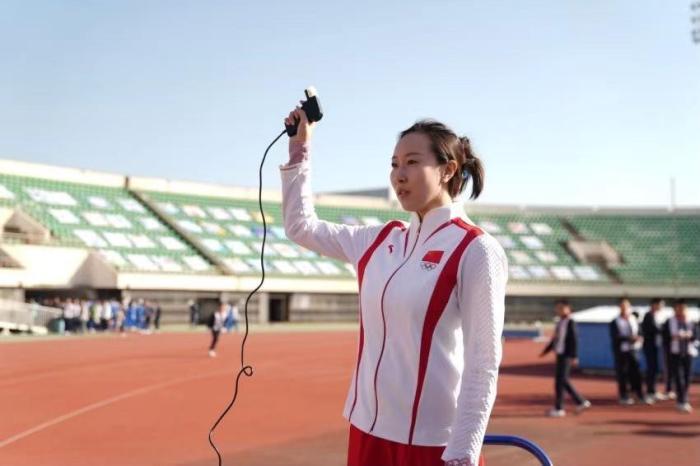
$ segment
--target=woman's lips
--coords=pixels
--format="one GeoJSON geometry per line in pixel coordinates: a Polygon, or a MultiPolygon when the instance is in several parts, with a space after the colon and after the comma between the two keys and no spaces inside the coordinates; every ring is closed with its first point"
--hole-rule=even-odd
{"type": "Polygon", "coordinates": [[[398,191],[397,189],[397,197],[400,198],[404,198],[410,194],[411,193],[407,190],[403,189],[399,189],[398,191]]]}

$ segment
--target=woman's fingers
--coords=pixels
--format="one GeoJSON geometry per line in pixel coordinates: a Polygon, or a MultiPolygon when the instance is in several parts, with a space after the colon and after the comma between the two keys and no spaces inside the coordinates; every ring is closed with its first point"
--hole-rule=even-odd
{"type": "Polygon", "coordinates": [[[291,125],[295,122],[296,118],[296,110],[294,110],[289,113],[289,115],[284,119],[285,125],[291,125]]]}
{"type": "Polygon", "coordinates": [[[306,115],[304,111],[299,107],[295,110],[295,113],[300,122],[300,123],[307,124],[308,120],[306,115]]]}
{"type": "Polygon", "coordinates": [[[289,114],[284,120],[285,124],[288,125],[292,124],[298,121],[299,123],[308,124],[308,119],[305,113],[300,106],[296,106],[296,108],[292,111],[289,114]]]}

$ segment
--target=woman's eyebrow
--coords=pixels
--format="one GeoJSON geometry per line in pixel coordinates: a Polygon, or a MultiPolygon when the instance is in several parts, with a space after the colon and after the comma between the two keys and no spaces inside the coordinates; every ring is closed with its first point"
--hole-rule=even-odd
{"type": "MultiPolygon", "coordinates": [[[[423,156],[423,154],[422,153],[413,151],[414,152],[409,152],[401,155],[404,157],[413,156],[423,156]]],[[[399,157],[396,156],[395,154],[393,157],[392,155],[392,160],[394,160],[399,157]]]]}

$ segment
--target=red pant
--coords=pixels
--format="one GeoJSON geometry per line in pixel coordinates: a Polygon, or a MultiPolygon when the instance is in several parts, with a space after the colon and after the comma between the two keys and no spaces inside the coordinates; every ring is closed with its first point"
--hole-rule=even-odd
{"type": "MultiPolygon", "coordinates": [[[[363,432],[352,425],[350,426],[347,466],[444,466],[444,462],[441,457],[445,447],[441,446],[424,446],[408,445],[379,438],[363,432]]],[[[478,466],[486,465],[482,454],[478,466]]]]}

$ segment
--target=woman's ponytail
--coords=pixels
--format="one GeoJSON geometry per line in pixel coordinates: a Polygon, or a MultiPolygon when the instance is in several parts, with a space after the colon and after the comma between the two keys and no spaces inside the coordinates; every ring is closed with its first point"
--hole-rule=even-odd
{"type": "Polygon", "coordinates": [[[463,192],[471,177],[472,183],[472,189],[469,198],[474,199],[478,198],[482,191],[484,186],[485,171],[482,161],[473,153],[469,139],[466,137],[459,138],[463,156],[460,166],[460,172],[462,179],[457,193],[463,192]]]}

